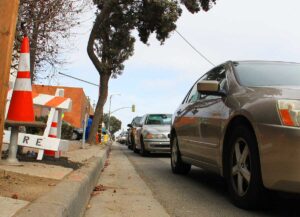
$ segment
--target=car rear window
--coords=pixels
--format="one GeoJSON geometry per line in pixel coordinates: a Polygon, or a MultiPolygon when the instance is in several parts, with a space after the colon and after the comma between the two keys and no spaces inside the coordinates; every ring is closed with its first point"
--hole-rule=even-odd
{"type": "Polygon", "coordinates": [[[148,115],[147,120],[146,118],[146,123],[144,124],[149,125],[170,125],[171,123],[172,115],[166,114],[154,114],[152,115],[148,115]]]}
{"type": "Polygon", "coordinates": [[[273,62],[234,62],[235,72],[238,80],[241,85],[254,87],[257,86],[300,86],[300,64],[295,63],[273,62]]]}

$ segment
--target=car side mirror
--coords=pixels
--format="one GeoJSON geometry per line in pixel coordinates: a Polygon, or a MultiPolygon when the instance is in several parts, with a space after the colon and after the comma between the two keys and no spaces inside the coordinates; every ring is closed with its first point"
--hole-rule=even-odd
{"type": "Polygon", "coordinates": [[[126,125],[130,128],[133,128],[132,124],[130,124],[126,125]]]}
{"type": "Polygon", "coordinates": [[[197,85],[197,91],[203,94],[211,95],[222,96],[226,96],[226,93],[224,91],[220,90],[220,86],[218,81],[214,80],[210,81],[206,80],[202,80],[204,81],[200,81],[197,85]]]}

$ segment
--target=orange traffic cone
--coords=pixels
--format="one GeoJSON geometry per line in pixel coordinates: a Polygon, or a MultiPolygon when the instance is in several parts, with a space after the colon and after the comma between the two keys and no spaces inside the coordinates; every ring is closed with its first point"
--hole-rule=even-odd
{"type": "MultiPolygon", "coordinates": [[[[58,111],[56,110],[54,114],[53,120],[51,124],[50,132],[49,133],[49,137],[53,138],[57,138],[57,128],[58,122],[57,124],[58,120],[58,111]]],[[[55,151],[47,150],[45,150],[44,154],[48,156],[55,156],[55,151]]],[[[61,154],[61,152],[58,152],[58,156],[62,155],[61,154]]]]}
{"type": "Polygon", "coordinates": [[[16,80],[13,91],[11,100],[10,105],[7,116],[7,120],[22,122],[35,122],[33,104],[32,91],[30,71],[30,61],[29,44],[29,40],[27,36],[25,36],[22,42],[20,54],[19,67],[16,80]]]}

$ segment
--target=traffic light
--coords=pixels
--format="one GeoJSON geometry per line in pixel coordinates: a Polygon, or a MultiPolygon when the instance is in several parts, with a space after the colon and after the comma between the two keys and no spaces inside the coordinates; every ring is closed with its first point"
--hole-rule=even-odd
{"type": "Polygon", "coordinates": [[[134,103],[132,106],[132,112],[135,112],[136,109],[134,103]]]}

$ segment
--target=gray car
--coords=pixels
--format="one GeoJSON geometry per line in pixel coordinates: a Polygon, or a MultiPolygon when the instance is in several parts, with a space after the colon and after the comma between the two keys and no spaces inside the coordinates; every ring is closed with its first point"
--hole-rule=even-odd
{"type": "Polygon", "coordinates": [[[266,189],[300,193],[300,77],[300,64],[294,63],[258,61],[241,61],[237,62],[229,61],[212,69],[199,79],[190,90],[174,114],[171,132],[171,165],[173,173],[182,174],[189,173],[192,164],[224,176],[227,183],[231,199],[236,206],[248,209],[260,206],[267,195],[266,189]]]}
{"type": "Polygon", "coordinates": [[[152,152],[159,152],[161,153],[166,152],[170,152],[170,140],[167,135],[170,133],[170,129],[172,116],[171,114],[148,114],[143,116],[139,124],[135,134],[136,148],[142,156],[145,156],[152,152]]]}

